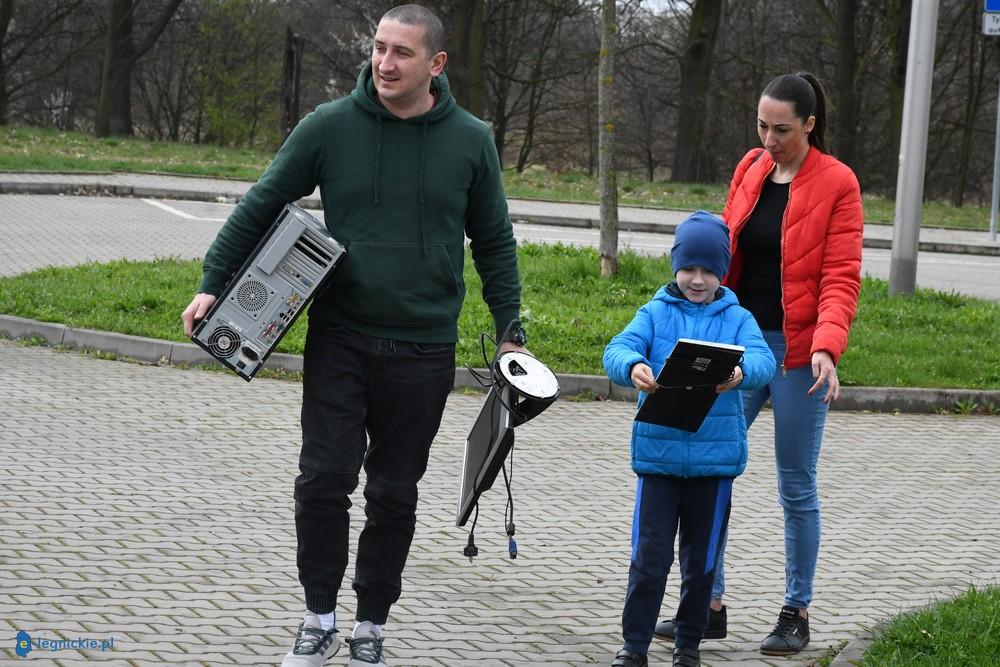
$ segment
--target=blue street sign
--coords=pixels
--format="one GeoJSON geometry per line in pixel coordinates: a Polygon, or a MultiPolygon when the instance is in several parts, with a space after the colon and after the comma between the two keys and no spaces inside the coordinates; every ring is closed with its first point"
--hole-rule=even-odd
{"type": "Polygon", "coordinates": [[[986,12],[1000,12],[1000,0],[984,0],[986,12]]]}

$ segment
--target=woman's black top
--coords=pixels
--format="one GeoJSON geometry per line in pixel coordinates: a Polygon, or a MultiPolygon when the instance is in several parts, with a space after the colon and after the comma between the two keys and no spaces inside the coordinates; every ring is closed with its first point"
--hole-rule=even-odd
{"type": "Polygon", "coordinates": [[[783,326],[783,310],[781,300],[781,223],[788,199],[790,183],[775,183],[768,179],[764,184],[759,199],[746,224],[739,234],[738,245],[743,255],[743,264],[739,284],[735,290],[741,305],[751,312],[762,330],[781,330],[783,326]]]}

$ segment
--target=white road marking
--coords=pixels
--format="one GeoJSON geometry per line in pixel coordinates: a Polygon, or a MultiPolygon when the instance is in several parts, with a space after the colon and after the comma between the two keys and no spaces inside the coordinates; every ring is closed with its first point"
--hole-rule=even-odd
{"type": "Polygon", "coordinates": [[[164,203],[163,202],[151,199],[142,199],[143,202],[184,219],[198,221],[224,222],[227,218],[211,218],[194,216],[164,203]]]}

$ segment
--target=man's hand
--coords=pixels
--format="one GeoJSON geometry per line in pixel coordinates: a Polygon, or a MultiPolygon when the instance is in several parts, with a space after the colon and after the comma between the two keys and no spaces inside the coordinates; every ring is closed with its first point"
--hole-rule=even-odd
{"type": "Polygon", "coordinates": [[[526,347],[520,346],[511,341],[503,341],[500,345],[496,356],[508,352],[519,352],[527,354],[531,354],[526,347]]]}
{"type": "Polygon", "coordinates": [[[733,374],[729,380],[716,386],[716,392],[720,394],[736,387],[742,382],[743,376],[742,368],[738,365],[734,369],[733,374]]]}
{"type": "Polygon", "coordinates": [[[633,384],[636,388],[649,394],[653,393],[659,388],[650,366],[642,362],[634,364],[631,370],[630,377],[633,384]]]}
{"type": "Polygon", "coordinates": [[[184,328],[184,333],[186,337],[191,337],[196,323],[202,320],[217,300],[216,296],[205,293],[199,293],[194,296],[192,301],[182,313],[181,317],[184,328]]]}
{"type": "Polygon", "coordinates": [[[807,394],[811,395],[825,383],[828,385],[828,389],[823,399],[824,403],[828,404],[833,400],[838,400],[840,385],[836,367],[830,354],[824,350],[816,351],[812,356],[811,361],[813,376],[816,380],[813,386],[808,390],[807,394]]]}

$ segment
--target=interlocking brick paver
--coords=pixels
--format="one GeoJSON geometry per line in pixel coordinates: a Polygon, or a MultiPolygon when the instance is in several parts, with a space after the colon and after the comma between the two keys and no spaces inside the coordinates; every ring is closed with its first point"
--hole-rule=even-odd
{"type": "MultiPolygon", "coordinates": [[[[0,431],[0,470],[7,490],[0,498],[0,629],[49,638],[117,637],[112,652],[32,652],[36,664],[78,664],[88,660],[138,664],[276,665],[289,644],[303,608],[295,569],[292,489],[298,450],[299,384],[259,378],[248,384],[232,375],[109,361],[0,341],[0,405],[7,416],[0,431]]],[[[472,564],[461,554],[468,532],[454,526],[456,479],[466,433],[478,412],[481,396],[452,394],[421,490],[419,520],[401,598],[386,627],[386,653],[395,665],[604,665],[620,644],[619,622],[627,572],[634,477],[628,467],[631,405],[561,401],[517,431],[513,483],[520,555],[507,558],[502,484],[484,496],[476,536],[481,555],[472,564]]],[[[804,657],[815,658],[898,611],[915,607],[1000,578],[999,543],[1000,418],[852,413],[831,413],[820,468],[825,530],[816,585],[812,646],[804,657]]],[[[774,622],[783,597],[782,513],[775,496],[772,420],[766,411],[751,431],[751,464],[735,486],[727,578],[732,636],[703,646],[706,665],[787,665],[789,660],[760,656],[755,647],[774,622]]],[[[354,614],[349,569],[339,610],[341,631],[349,632],[354,614]]],[[[654,664],[669,662],[669,646],[656,641],[650,654],[654,664]]],[[[664,614],[676,605],[676,576],[669,584],[664,614]]],[[[15,660],[11,642],[2,642],[0,664],[15,660]]],[[[361,505],[351,509],[355,535],[363,519],[361,505]]],[[[343,648],[333,665],[347,662],[343,648]]]]}

